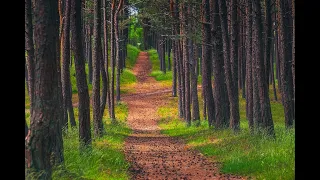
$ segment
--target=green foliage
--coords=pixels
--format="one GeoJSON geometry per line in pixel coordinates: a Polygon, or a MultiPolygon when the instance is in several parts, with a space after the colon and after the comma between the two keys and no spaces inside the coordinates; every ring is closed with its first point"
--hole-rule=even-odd
{"type": "MultiPolygon", "coordinates": [[[[162,118],[160,125],[164,134],[185,139],[188,147],[199,151],[203,154],[210,157],[222,163],[222,172],[227,173],[238,174],[246,176],[252,176],[258,179],[294,179],[295,175],[295,129],[286,130],[284,126],[284,115],[283,106],[278,102],[271,102],[272,113],[275,126],[276,139],[271,139],[264,135],[252,134],[249,133],[248,123],[246,119],[245,110],[245,100],[240,97],[240,122],[241,130],[239,134],[234,134],[231,129],[221,130],[217,130],[213,128],[208,128],[208,122],[204,120],[201,121],[199,127],[197,127],[193,124],[191,127],[187,128],[186,124],[177,117],[178,112],[176,106],[177,102],[177,98],[174,98],[172,102],[167,106],[158,109],[158,113],[162,118]]],[[[199,99],[200,103],[203,100],[199,99]]]]}
{"type": "Polygon", "coordinates": [[[125,68],[121,74],[120,75],[120,85],[129,84],[133,83],[137,81],[136,78],[136,77],[131,70],[125,68]]]}
{"type": "Polygon", "coordinates": [[[165,73],[161,71],[152,71],[150,75],[156,79],[158,81],[172,81],[172,71],[169,71],[165,73]]]}
{"type": "Polygon", "coordinates": [[[127,47],[127,55],[126,64],[126,68],[131,69],[133,68],[136,62],[138,56],[141,50],[139,49],[135,46],[128,44],[127,47]]]}
{"type": "MultiPolygon", "coordinates": [[[[149,58],[151,62],[152,66],[152,71],[150,75],[156,79],[158,81],[172,81],[172,71],[168,71],[165,73],[160,70],[160,62],[158,54],[156,50],[154,49],[150,49],[149,51],[148,49],[149,58]]],[[[167,54],[165,55],[166,67],[168,67],[168,56],[167,54]]],[[[171,64],[172,62],[172,52],[171,54],[171,64]]]]}
{"type": "Polygon", "coordinates": [[[129,37],[130,43],[137,47],[141,49],[145,49],[143,47],[143,29],[138,21],[138,18],[134,16],[131,16],[130,19],[131,19],[130,23],[129,32],[129,37]]]}

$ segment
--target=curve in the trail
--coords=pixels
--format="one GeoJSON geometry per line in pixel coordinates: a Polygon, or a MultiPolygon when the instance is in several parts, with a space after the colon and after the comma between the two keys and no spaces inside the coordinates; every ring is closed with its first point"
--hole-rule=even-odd
{"type": "Polygon", "coordinates": [[[171,97],[171,92],[170,88],[165,88],[153,78],[148,75],[151,70],[151,66],[147,52],[140,52],[137,62],[133,70],[138,79],[138,83],[135,87],[136,93],[122,96],[122,100],[127,103],[129,110],[127,122],[129,127],[133,129],[133,133],[125,140],[125,149],[126,159],[131,163],[130,171],[132,179],[148,179],[152,180],[169,179],[193,179],[197,180],[212,179],[245,179],[237,176],[219,173],[218,164],[209,160],[199,153],[187,149],[185,144],[180,139],[169,137],[160,133],[160,129],[157,123],[159,117],[157,114],[157,110],[160,106],[164,106],[171,97]]]}

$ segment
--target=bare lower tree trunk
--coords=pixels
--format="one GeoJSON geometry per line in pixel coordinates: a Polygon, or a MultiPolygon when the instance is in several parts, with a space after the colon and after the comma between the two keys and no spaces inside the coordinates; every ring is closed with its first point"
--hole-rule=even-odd
{"type": "Polygon", "coordinates": [[[267,132],[267,134],[271,136],[275,136],[274,129],[273,121],[272,118],[270,102],[268,90],[269,90],[269,84],[266,80],[266,76],[264,64],[263,41],[262,31],[263,31],[262,19],[261,10],[261,4],[260,0],[254,0],[253,3],[253,28],[256,29],[255,39],[255,43],[253,43],[256,47],[255,58],[256,56],[255,66],[257,74],[257,79],[259,95],[261,111],[261,115],[260,119],[262,120],[262,125],[263,129],[267,132]]]}
{"type": "Polygon", "coordinates": [[[61,131],[61,125],[62,111],[59,104],[59,95],[58,78],[59,74],[57,68],[57,54],[58,32],[58,6],[57,1],[44,1],[40,0],[34,2],[35,32],[35,73],[36,75],[34,81],[34,99],[30,122],[30,132],[26,138],[26,151],[27,176],[33,170],[41,175],[37,178],[42,179],[51,179],[52,169],[54,165],[62,163],[64,159],[63,152],[63,143],[61,131]]]}
{"type": "Polygon", "coordinates": [[[180,16],[182,25],[181,28],[182,34],[185,36],[182,38],[183,48],[183,56],[184,70],[184,74],[185,92],[185,120],[187,124],[187,126],[190,126],[191,124],[191,118],[190,99],[190,77],[189,60],[187,44],[188,43],[188,39],[186,36],[188,32],[187,33],[186,26],[187,25],[186,18],[185,9],[185,4],[181,4],[180,8],[180,16]]]}
{"type": "Polygon", "coordinates": [[[90,25],[88,25],[88,33],[89,31],[88,36],[89,40],[88,57],[88,72],[89,80],[89,84],[92,84],[92,73],[93,69],[92,64],[92,26],[90,25]]]}
{"type": "Polygon", "coordinates": [[[74,53],[74,60],[76,72],[76,77],[78,92],[79,103],[78,106],[79,130],[80,150],[82,150],[84,146],[91,147],[91,138],[90,115],[90,107],[88,87],[86,78],[84,57],[82,45],[82,40],[81,35],[82,37],[81,14],[81,2],[75,0],[71,0],[71,13],[72,11],[71,18],[71,30],[72,36],[71,41],[74,53]]]}
{"type": "Polygon", "coordinates": [[[206,110],[208,118],[208,121],[209,127],[213,126],[214,120],[215,109],[214,104],[212,88],[211,79],[211,70],[212,64],[211,66],[212,54],[211,36],[210,17],[210,11],[209,0],[203,0],[202,2],[203,8],[203,12],[202,12],[204,24],[203,22],[202,27],[203,42],[202,53],[202,87],[204,91],[203,95],[205,99],[206,110]]]}
{"type": "Polygon", "coordinates": [[[65,15],[64,25],[62,41],[62,60],[61,58],[62,68],[61,76],[62,84],[63,105],[63,109],[68,109],[69,117],[71,126],[74,127],[76,126],[72,104],[71,99],[72,94],[70,94],[70,88],[71,83],[70,78],[70,18],[71,0],[66,0],[65,15]]]}
{"type": "Polygon", "coordinates": [[[230,47],[228,34],[227,13],[227,9],[226,2],[222,0],[219,0],[219,11],[221,24],[222,36],[223,44],[224,64],[226,79],[227,88],[229,101],[230,105],[230,127],[236,132],[240,130],[240,121],[239,108],[238,95],[237,86],[235,86],[234,80],[236,80],[232,78],[232,67],[230,63],[229,51],[230,47]]]}
{"type": "MultiPolygon", "coordinates": [[[[173,72],[172,79],[173,80],[172,85],[172,95],[173,97],[177,97],[177,65],[176,67],[177,61],[177,54],[176,45],[176,41],[175,39],[171,41],[172,43],[173,56],[172,61],[173,72]]],[[[175,25],[172,25],[172,35],[174,35],[175,29],[175,25]]]]}
{"type": "MultiPolygon", "coordinates": [[[[108,26],[107,17],[107,0],[103,0],[104,12],[104,19],[103,23],[104,27],[104,56],[105,66],[103,68],[105,69],[106,79],[106,83],[107,83],[106,87],[107,95],[107,100],[109,113],[110,115],[110,109],[111,103],[110,98],[109,81],[109,71],[108,66],[109,68],[108,61],[108,36],[107,29],[108,31],[107,24],[108,26]]],[[[102,77],[103,79],[103,76],[102,77]]]]}
{"type": "Polygon", "coordinates": [[[211,22],[213,27],[212,36],[212,43],[214,47],[213,50],[213,58],[214,60],[212,61],[213,65],[214,86],[213,90],[215,107],[215,127],[219,129],[223,128],[227,128],[229,124],[228,114],[230,110],[229,109],[227,105],[229,103],[226,90],[224,70],[223,63],[223,46],[222,41],[221,22],[219,16],[219,10],[217,1],[212,1],[212,6],[213,8],[211,16],[212,18],[211,22]]]}
{"type": "Polygon", "coordinates": [[[292,128],[294,120],[293,93],[293,85],[291,60],[292,51],[291,44],[291,35],[292,35],[290,31],[291,15],[289,6],[289,2],[285,1],[278,1],[277,2],[278,7],[280,10],[278,20],[279,18],[279,24],[280,44],[280,68],[281,90],[281,96],[284,108],[285,116],[285,122],[286,128],[292,128]]]}
{"type": "Polygon", "coordinates": [[[118,15],[122,7],[123,1],[124,0],[120,0],[117,10],[115,11],[114,20],[114,29],[116,49],[115,52],[116,70],[117,70],[116,77],[116,101],[119,102],[120,100],[120,56],[119,58],[120,53],[119,38],[118,21],[118,15]]]}
{"type": "Polygon", "coordinates": [[[114,77],[115,71],[115,46],[114,29],[114,25],[115,7],[115,0],[113,0],[111,6],[111,14],[110,19],[111,23],[111,29],[110,27],[111,34],[110,39],[111,49],[110,53],[111,53],[110,63],[111,69],[111,73],[110,90],[110,102],[111,100],[110,107],[111,107],[109,111],[110,111],[110,117],[112,122],[116,121],[115,120],[115,112],[114,107],[115,109],[114,100],[114,77]]]}
{"type": "Polygon", "coordinates": [[[252,0],[246,0],[246,118],[247,116],[250,132],[253,133],[254,131],[253,108],[253,80],[252,61],[252,0]]]}
{"type": "Polygon", "coordinates": [[[93,103],[92,101],[93,113],[94,135],[97,137],[101,137],[103,134],[103,130],[102,117],[100,107],[100,71],[101,73],[100,67],[102,59],[101,35],[101,1],[99,0],[95,0],[94,3],[94,27],[93,34],[94,40],[93,57],[92,61],[93,67],[93,80],[92,95],[93,103]]]}
{"type": "Polygon", "coordinates": [[[25,0],[25,45],[27,53],[26,63],[27,67],[28,81],[28,88],[30,103],[30,112],[32,112],[33,103],[34,85],[34,80],[35,76],[34,73],[35,69],[34,46],[33,34],[32,15],[31,11],[32,7],[31,0],[25,0]]]}

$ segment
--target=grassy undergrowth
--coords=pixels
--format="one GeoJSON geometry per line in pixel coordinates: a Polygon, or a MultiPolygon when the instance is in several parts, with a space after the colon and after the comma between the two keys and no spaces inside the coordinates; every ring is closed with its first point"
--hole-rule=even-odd
{"type": "MultiPolygon", "coordinates": [[[[157,81],[172,81],[172,71],[166,71],[166,73],[163,73],[160,69],[160,62],[158,54],[156,50],[155,49],[151,49],[149,50],[148,51],[149,56],[152,66],[152,73],[151,71],[150,76],[154,77],[157,81]]],[[[168,69],[168,55],[166,54],[165,56],[166,66],[168,69]]],[[[172,52],[171,54],[171,64],[172,62],[172,52]]]]}
{"type": "MultiPolygon", "coordinates": [[[[223,130],[209,129],[207,121],[201,119],[201,123],[199,127],[192,125],[191,127],[187,128],[185,123],[177,117],[177,98],[172,98],[170,102],[167,106],[159,108],[158,112],[161,117],[160,125],[164,134],[184,139],[189,148],[196,150],[213,159],[222,163],[221,171],[225,173],[237,174],[241,175],[254,177],[257,179],[294,179],[295,175],[295,129],[286,130],[284,126],[284,114],[283,107],[279,102],[271,101],[272,114],[275,126],[276,138],[275,140],[262,135],[252,135],[249,133],[248,124],[245,113],[245,100],[240,97],[240,118],[241,131],[239,134],[235,134],[230,130],[223,130]]],[[[201,100],[199,95],[199,102],[201,100]]],[[[200,102],[200,108],[202,108],[201,104],[200,102]]]]}
{"type": "Polygon", "coordinates": [[[139,49],[135,46],[128,44],[127,47],[127,55],[126,64],[126,68],[131,69],[133,68],[136,62],[138,56],[141,50],[139,49]]]}
{"type": "MultiPolygon", "coordinates": [[[[114,179],[118,180],[123,179],[129,179],[128,169],[130,164],[125,160],[125,156],[123,151],[125,138],[131,133],[131,129],[126,124],[128,113],[128,107],[124,102],[116,103],[115,111],[117,122],[112,124],[107,109],[104,110],[103,120],[105,131],[105,135],[101,138],[94,139],[93,134],[92,105],[90,108],[91,124],[91,134],[93,138],[92,148],[83,152],[81,155],[79,152],[79,135],[78,108],[74,108],[74,111],[77,127],[73,128],[69,127],[68,132],[63,136],[64,152],[64,166],[54,167],[52,177],[54,179],[98,179],[114,179]]],[[[140,50],[139,50],[133,46],[128,45],[128,53],[127,66],[121,75],[121,93],[125,93],[134,91],[133,86],[136,81],[136,78],[133,73],[129,68],[133,66],[140,50]]],[[[70,69],[72,87],[73,91],[72,102],[75,103],[78,101],[74,62],[70,69]]],[[[25,86],[25,115],[28,126],[30,126],[30,100],[25,86]]],[[[92,85],[88,83],[89,95],[91,95],[92,85]]],[[[35,174],[33,174],[27,178],[33,179],[37,179],[35,174]]],[[[86,64],[86,72],[88,76],[88,64],[86,64]]]]}

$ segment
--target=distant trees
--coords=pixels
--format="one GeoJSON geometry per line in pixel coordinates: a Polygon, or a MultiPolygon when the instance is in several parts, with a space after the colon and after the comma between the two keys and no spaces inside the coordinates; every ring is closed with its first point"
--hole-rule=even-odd
{"type": "MultiPolygon", "coordinates": [[[[191,118],[196,120],[197,115],[195,93],[197,72],[201,72],[202,81],[203,109],[203,119],[208,119],[208,125],[217,128],[231,128],[236,132],[240,131],[239,92],[246,101],[246,114],[251,132],[256,133],[265,132],[271,136],[275,136],[274,132],[269,93],[270,84],[274,93],[274,100],[278,100],[276,90],[281,90],[281,96],[286,116],[286,127],[292,127],[294,118],[294,46],[293,42],[294,24],[294,1],[278,1],[273,2],[266,0],[262,2],[257,0],[233,0],[229,1],[219,0],[205,0],[201,2],[193,0],[183,1],[174,0],[146,3],[142,2],[139,6],[141,10],[141,15],[144,19],[144,37],[156,42],[155,47],[158,51],[162,71],[166,72],[163,68],[163,51],[162,45],[172,39],[173,65],[173,95],[178,94],[178,101],[179,117],[183,118],[189,126],[191,118]],[[195,47],[198,43],[201,47],[200,51],[195,47]],[[191,104],[193,108],[190,114],[189,111],[191,104]],[[275,88],[278,81],[279,89],[275,88]],[[177,82],[177,92],[174,91],[177,82]],[[199,55],[194,54],[201,54],[199,63],[199,55]]],[[[149,42],[145,38],[144,42],[149,42]]]]}

